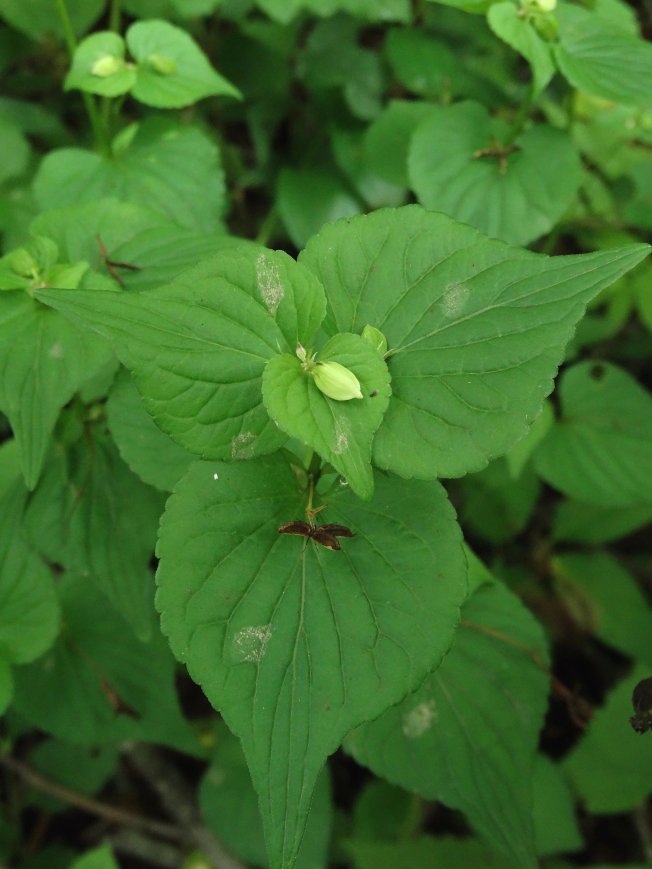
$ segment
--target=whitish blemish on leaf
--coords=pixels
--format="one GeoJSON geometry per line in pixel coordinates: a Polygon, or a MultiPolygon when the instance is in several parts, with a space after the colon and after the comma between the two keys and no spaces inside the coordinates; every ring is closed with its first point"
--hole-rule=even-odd
{"type": "Polygon", "coordinates": [[[402,716],[402,730],[404,735],[408,738],[418,738],[431,728],[436,721],[438,716],[434,698],[419,704],[402,716]]]}
{"type": "Polygon", "coordinates": [[[59,342],[55,342],[50,348],[48,355],[52,358],[57,359],[63,358],[65,354],[63,346],[59,342]]]}
{"type": "Polygon", "coordinates": [[[233,638],[233,644],[237,655],[242,661],[249,662],[260,662],[264,656],[267,644],[272,634],[272,627],[269,623],[265,625],[253,626],[246,627],[240,630],[233,638]]]}
{"type": "Polygon", "coordinates": [[[470,290],[466,285],[458,283],[453,283],[448,285],[440,300],[443,315],[447,318],[456,317],[462,312],[466,305],[470,295],[470,290]]]}
{"type": "Polygon", "coordinates": [[[254,454],[254,447],[255,435],[251,432],[243,432],[238,435],[233,437],[231,443],[231,458],[236,459],[243,460],[252,458],[254,454]]]}
{"type": "Polygon", "coordinates": [[[346,421],[340,418],[335,421],[335,442],[333,448],[333,453],[337,455],[341,455],[349,449],[349,437],[348,435],[346,421]]]}
{"type": "Polygon", "coordinates": [[[256,263],[257,281],[260,293],[263,301],[270,312],[274,315],[284,296],[284,292],[278,267],[274,262],[270,261],[264,253],[261,253],[257,259],[256,263]]]}
{"type": "Polygon", "coordinates": [[[217,481],[218,479],[219,481],[219,475],[216,473],[214,473],[213,476],[213,480],[217,481]]]}

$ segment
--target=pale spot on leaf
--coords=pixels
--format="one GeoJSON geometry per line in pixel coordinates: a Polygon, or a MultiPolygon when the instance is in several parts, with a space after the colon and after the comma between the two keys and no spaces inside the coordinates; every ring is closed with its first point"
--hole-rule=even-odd
{"type": "Polygon", "coordinates": [[[240,660],[248,662],[260,662],[264,656],[267,644],[272,634],[272,626],[269,624],[256,626],[249,626],[242,629],[233,637],[233,645],[237,656],[240,660]]]}
{"type": "Polygon", "coordinates": [[[457,317],[461,314],[467,303],[470,296],[470,290],[466,285],[458,283],[449,284],[441,298],[440,303],[444,317],[449,318],[457,317]]]}
{"type": "Polygon", "coordinates": [[[434,698],[425,702],[420,703],[402,716],[402,730],[404,735],[408,738],[417,738],[423,735],[436,722],[438,715],[434,698]]]}
{"type": "Polygon", "coordinates": [[[334,454],[341,455],[349,449],[349,439],[346,420],[342,419],[338,419],[335,423],[335,428],[334,432],[335,436],[335,441],[332,449],[334,454]]]}
{"type": "Polygon", "coordinates": [[[243,460],[252,458],[254,454],[254,449],[255,435],[251,432],[243,432],[238,435],[233,437],[231,443],[231,458],[243,460]]]}
{"type": "Polygon", "coordinates": [[[55,342],[50,348],[48,354],[51,358],[58,359],[64,358],[65,354],[63,346],[59,342],[55,342]]]}
{"type": "Polygon", "coordinates": [[[258,287],[263,301],[270,313],[275,314],[284,296],[284,292],[278,268],[279,267],[262,252],[257,259],[256,264],[256,271],[258,287]]]}

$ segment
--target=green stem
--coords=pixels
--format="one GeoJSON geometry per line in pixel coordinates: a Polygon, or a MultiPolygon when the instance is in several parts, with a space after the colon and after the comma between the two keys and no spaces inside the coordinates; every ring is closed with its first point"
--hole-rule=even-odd
{"type": "Polygon", "coordinates": [[[501,144],[506,148],[511,146],[521,133],[528,119],[535,100],[534,97],[534,84],[532,83],[529,88],[526,96],[519,108],[512,123],[510,131],[505,140],[501,144]]]}
{"type": "MultiPolygon", "coordinates": [[[[97,106],[91,94],[82,91],[83,101],[93,134],[96,147],[99,151],[106,154],[109,150],[106,134],[97,106]]],[[[57,11],[62,27],[71,62],[73,58],[77,43],[65,0],[55,0],[57,11]]]]}
{"type": "Polygon", "coordinates": [[[264,246],[267,246],[271,238],[273,238],[276,231],[279,220],[279,216],[276,208],[274,205],[263,220],[261,224],[255,240],[258,243],[264,246]]]}
{"type": "Polygon", "coordinates": [[[109,29],[119,34],[121,25],[121,0],[112,0],[109,16],[109,29]]]}

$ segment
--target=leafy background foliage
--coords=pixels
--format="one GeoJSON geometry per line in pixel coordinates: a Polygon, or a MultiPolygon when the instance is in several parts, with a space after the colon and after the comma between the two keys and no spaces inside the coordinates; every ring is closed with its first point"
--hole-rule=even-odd
{"type": "Polygon", "coordinates": [[[0,154],[0,768],[0,865],[90,869],[152,866],[368,869],[414,867],[637,867],[652,861],[650,732],[634,733],[632,692],[652,676],[652,398],[652,268],[647,259],[652,195],[652,20],[648,9],[613,0],[584,4],[563,0],[61,0],[0,0],[0,154]],[[363,398],[336,402],[321,392],[310,365],[345,364],[363,398]],[[277,528],[302,520],[351,529],[333,548],[277,528]]]}

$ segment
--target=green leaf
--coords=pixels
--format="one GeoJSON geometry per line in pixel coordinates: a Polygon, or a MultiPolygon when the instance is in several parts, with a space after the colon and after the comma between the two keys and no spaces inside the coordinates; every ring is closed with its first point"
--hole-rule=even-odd
{"type": "Polygon", "coordinates": [[[92,850],[88,851],[70,864],[69,869],[119,869],[119,865],[114,858],[113,853],[108,845],[102,845],[92,850]]]}
{"type": "Polygon", "coordinates": [[[380,115],[369,125],[365,133],[364,149],[369,168],[380,177],[394,184],[404,187],[408,187],[407,162],[409,141],[418,124],[432,112],[433,108],[431,103],[416,101],[391,100],[380,115]]]}
{"type": "Polygon", "coordinates": [[[220,231],[225,204],[224,180],[217,147],[211,140],[196,128],[181,125],[169,119],[152,117],[124,131],[114,145],[114,153],[110,158],[75,147],[53,150],[45,156],[34,179],[34,193],[40,210],[90,202],[110,196],[156,211],[179,225],[205,233],[220,231]]]}
{"type": "Polygon", "coordinates": [[[561,379],[559,389],[561,416],[534,453],[535,469],[548,483],[573,498],[595,506],[627,508],[652,504],[652,397],[624,370],[605,362],[582,362],[567,370],[561,379]]]}
{"type": "MultiPolygon", "coordinates": [[[[101,749],[96,746],[90,747],[77,745],[61,740],[47,739],[38,743],[29,756],[30,766],[44,776],[78,792],[90,795],[96,793],[115,772],[118,756],[117,748],[112,746],[101,749]]],[[[35,790],[28,797],[26,801],[49,812],[66,811],[69,807],[68,803],[35,790]]]]}
{"type": "Polygon", "coordinates": [[[202,754],[197,738],[180,711],[174,681],[176,667],[167,645],[158,632],[146,643],[138,640],[120,614],[106,605],[106,599],[87,578],[66,574],[58,582],[65,631],[50,651],[36,662],[16,669],[15,709],[33,725],[75,745],[95,746],[130,739],[137,739],[162,743],[197,756],[202,754]],[[116,705],[116,695],[122,703],[116,705]]]}
{"type": "MultiPolygon", "coordinates": [[[[227,848],[243,860],[257,866],[267,866],[267,862],[264,837],[257,799],[243,752],[239,742],[228,730],[223,723],[219,723],[216,734],[216,749],[210,766],[202,779],[199,792],[199,800],[201,811],[207,825],[227,848]]],[[[295,869],[312,869],[326,865],[332,818],[329,778],[326,767],[318,778],[306,825],[306,829],[297,857],[295,869]]]]}
{"type": "Polygon", "coordinates": [[[59,630],[59,612],[51,573],[27,543],[22,526],[22,518],[27,494],[21,481],[16,481],[0,500],[0,657],[6,662],[21,664],[33,661],[51,646],[59,630]]]}
{"type": "Polygon", "coordinates": [[[554,422],[554,412],[550,401],[545,401],[541,412],[532,423],[526,435],[514,445],[506,456],[507,465],[512,479],[517,480],[521,475],[528,464],[533,452],[552,426],[554,422]]]}
{"type": "Polygon", "coordinates": [[[133,65],[125,63],[125,43],[121,36],[108,30],[90,35],[78,45],[73,56],[71,69],[67,75],[64,84],[64,90],[76,89],[106,97],[114,97],[128,92],[133,86],[136,79],[136,73],[133,65]]]}
{"type": "Polygon", "coordinates": [[[611,556],[605,552],[586,552],[556,556],[553,560],[552,567],[557,595],[581,630],[594,635],[607,644],[652,668],[652,613],[645,597],[632,576],[611,556]]]}
{"type": "Polygon", "coordinates": [[[460,94],[460,85],[464,80],[464,68],[454,50],[445,42],[437,39],[423,29],[402,27],[389,29],[384,46],[385,54],[394,74],[400,83],[413,92],[426,98],[447,101],[460,94]]]}
{"type": "Polygon", "coordinates": [[[297,170],[286,168],[279,173],[277,196],[277,208],[290,238],[297,248],[302,248],[310,237],[324,225],[337,219],[361,213],[361,204],[349,191],[341,178],[333,171],[310,169],[297,170]]]}
{"type": "Polygon", "coordinates": [[[440,667],[431,673],[419,689],[396,706],[354,731],[344,743],[356,760],[391,782],[465,812],[472,826],[521,869],[536,866],[532,813],[531,780],[539,730],[545,713],[548,679],[541,664],[546,660],[545,642],[540,627],[516,597],[498,584],[483,584],[463,606],[462,621],[452,647],[440,667]]]}
{"type": "MultiPolygon", "coordinates": [[[[44,37],[54,35],[59,37],[64,35],[56,4],[49,0],[30,0],[29,4],[21,0],[0,0],[0,14],[10,25],[35,41],[41,41],[44,37]]],[[[66,0],[66,6],[74,33],[79,35],[85,32],[99,17],[104,7],[104,0],[66,0]]]]}
{"type": "Polygon", "coordinates": [[[544,856],[565,852],[576,851],[582,848],[583,842],[575,812],[573,797],[568,782],[559,765],[551,761],[546,755],[538,754],[535,760],[533,786],[534,799],[533,814],[537,855],[544,856]]]}
{"type": "Polygon", "coordinates": [[[160,531],[157,606],[173,650],[242,743],[260,803],[271,866],[289,869],[298,850],[318,770],[352,727],[377,715],[416,686],[440,660],[451,642],[460,604],[466,593],[466,569],[458,526],[443,489],[435,482],[409,483],[379,475],[374,500],[366,504],[341,485],[326,495],[328,522],[345,524],[356,536],[343,540],[341,553],[301,538],[277,533],[280,524],[301,518],[307,505],[291,470],[278,455],[245,464],[195,463],[168,500],[160,531]]]}
{"type": "Polygon", "coordinates": [[[114,382],[106,405],[106,409],[109,428],[124,461],[144,482],[163,491],[171,492],[177,482],[195,457],[177,444],[156,426],[151,416],[147,413],[137,388],[124,369],[114,382]]]}
{"type": "Polygon", "coordinates": [[[550,44],[543,40],[530,20],[523,13],[523,6],[512,2],[498,2],[491,5],[487,13],[487,20],[494,33],[523,56],[531,66],[534,92],[535,97],[546,87],[556,70],[552,55],[550,44]]]}
{"type": "Polygon", "coordinates": [[[590,813],[605,814],[628,812],[640,805],[651,794],[652,770],[652,754],[646,737],[634,732],[628,720],[633,712],[631,700],[632,692],[637,683],[650,675],[648,666],[636,666],[629,676],[617,685],[608,695],[604,706],[596,711],[587,731],[580,742],[564,760],[563,767],[570,777],[575,790],[590,813]]]}
{"type": "Polygon", "coordinates": [[[344,842],[345,850],[352,856],[354,869],[396,869],[406,867],[413,869],[432,869],[437,866],[443,869],[467,869],[480,866],[484,869],[506,869],[503,858],[495,856],[481,843],[471,838],[462,839],[455,837],[435,837],[423,835],[412,840],[393,843],[370,842],[353,839],[344,842]]]}
{"type": "Polygon", "coordinates": [[[187,32],[163,20],[138,21],[129,27],[126,35],[127,47],[138,63],[132,95],[141,102],[157,108],[182,108],[208,96],[225,95],[237,98],[242,96],[239,90],[214,70],[203,52],[187,32]]]}
{"type": "Polygon", "coordinates": [[[649,84],[652,73],[652,45],[642,39],[632,35],[609,21],[603,20],[593,12],[568,3],[562,3],[556,12],[560,26],[560,42],[555,48],[555,54],[560,70],[573,87],[608,100],[649,108],[652,103],[649,84]]]}
{"type": "Polygon", "coordinates": [[[394,210],[387,209],[325,227],[308,245],[298,259],[319,277],[328,299],[324,333],[359,332],[368,324],[380,329],[388,339],[392,399],[374,441],[374,464],[407,477],[459,476],[484,467],[490,458],[500,455],[523,436],[540,411],[575,324],[581,318],[587,301],[646,256],[648,248],[643,245],[580,256],[550,258],[514,249],[486,238],[440,214],[428,213],[416,205],[394,210]]]}
{"type": "Polygon", "coordinates": [[[552,537],[553,541],[568,541],[593,544],[607,543],[629,534],[652,521],[652,505],[626,508],[606,508],[571,500],[563,500],[558,505],[553,520],[552,537]]]}
{"type": "Polygon", "coordinates": [[[2,165],[0,167],[0,183],[4,183],[9,179],[18,177],[24,173],[28,166],[31,151],[29,143],[23,134],[19,126],[10,118],[0,116],[0,151],[3,155],[2,165]]]}
{"type": "Polygon", "coordinates": [[[118,356],[133,374],[147,409],[160,427],[182,446],[197,455],[213,458],[248,458],[276,450],[286,439],[269,418],[262,402],[261,379],[266,361],[280,352],[294,349],[299,341],[308,344],[324,316],[323,288],[310,272],[283,253],[258,248],[223,253],[187,271],[166,286],[143,294],[88,292],[41,291],[39,297],[113,340],[118,356]]]}
{"type": "Polygon", "coordinates": [[[381,841],[391,842],[400,839],[404,839],[415,832],[421,825],[422,805],[419,797],[380,779],[371,779],[365,786],[355,803],[352,820],[351,835],[352,840],[381,841]]]}
{"type": "Polygon", "coordinates": [[[330,339],[318,353],[318,361],[335,361],[349,369],[359,380],[363,398],[341,401],[330,399],[320,391],[310,374],[306,373],[296,355],[284,354],[273,357],[266,366],[263,377],[263,400],[270,416],[280,429],[316,450],[320,456],[340,472],[356,494],[363,498],[370,498],[373,493],[373,476],[371,466],[371,450],[373,437],[387,408],[391,391],[387,366],[375,349],[359,335],[339,334],[330,339]]]}
{"type": "Polygon", "coordinates": [[[32,489],[36,486],[60,409],[70,400],[86,379],[104,365],[111,355],[110,347],[106,342],[79,330],[56,312],[35,301],[26,293],[18,291],[0,293],[0,408],[8,417],[19,446],[22,469],[28,488],[32,489]]]}
{"type": "Polygon", "coordinates": [[[542,124],[530,127],[508,145],[511,129],[503,122],[491,118],[482,104],[469,101],[435,109],[418,126],[411,140],[408,159],[408,169],[411,185],[421,203],[429,209],[444,212],[459,221],[471,224],[490,236],[515,244],[525,245],[546,233],[554,226],[573,200],[581,179],[581,165],[578,153],[564,132],[542,124]]]}
{"type": "Polygon", "coordinates": [[[161,497],[139,481],[120,459],[114,446],[102,429],[87,429],[86,436],[66,452],[61,445],[57,445],[38,489],[32,498],[26,516],[30,537],[48,559],[80,573],[97,586],[140,637],[146,638],[152,629],[152,611],[153,583],[149,564],[154,546],[157,522],[162,506],[161,497]]]}
{"type": "Polygon", "coordinates": [[[531,466],[524,470],[517,480],[512,479],[507,463],[503,458],[490,463],[483,471],[464,477],[460,482],[460,489],[464,500],[459,508],[460,520],[464,529],[468,528],[483,539],[496,543],[502,543],[518,535],[527,525],[539,497],[541,486],[531,466]]]}

